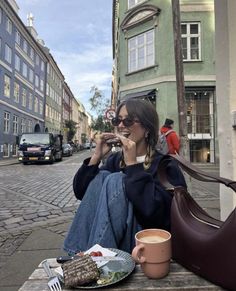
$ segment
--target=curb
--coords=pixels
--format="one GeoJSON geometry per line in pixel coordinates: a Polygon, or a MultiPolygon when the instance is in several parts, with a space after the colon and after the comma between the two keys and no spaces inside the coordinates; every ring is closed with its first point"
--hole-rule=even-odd
{"type": "Polygon", "coordinates": [[[10,159],[8,160],[0,160],[0,168],[2,166],[6,166],[15,164],[19,164],[19,161],[15,159],[14,160],[10,159]]]}

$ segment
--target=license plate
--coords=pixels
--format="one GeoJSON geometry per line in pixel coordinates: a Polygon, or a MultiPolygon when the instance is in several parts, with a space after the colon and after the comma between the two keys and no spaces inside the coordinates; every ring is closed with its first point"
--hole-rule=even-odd
{"type": "Polygon", "coordinates": [[[36,157],[29,157],[29,160],[38,160],[38,158],[36,157]]]}

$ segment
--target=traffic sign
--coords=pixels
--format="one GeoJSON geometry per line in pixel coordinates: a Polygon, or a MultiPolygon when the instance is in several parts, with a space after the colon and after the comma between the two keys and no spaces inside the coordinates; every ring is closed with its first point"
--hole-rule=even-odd
{"type": "Polygon", "coordinates": [[[111,120],[116,116],[115,110],[111,108],[109,109],[105,112],[105,115],[106,119],[111,120]]]}

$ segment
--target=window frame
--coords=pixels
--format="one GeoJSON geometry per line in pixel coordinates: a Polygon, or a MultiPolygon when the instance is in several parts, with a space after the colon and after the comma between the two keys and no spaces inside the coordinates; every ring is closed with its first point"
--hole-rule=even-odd
{"type": "Polygon", "coordinates": [[[198,62],[202,60],[201,45],[201,22],[197,21],[193,21],[195,22],[181,22],[181,27],[182,29],[182,25],[186,25],[186,34],[183,34],[181,30],[181,39],[183,44],[183,39],[186,39],[187,48],[186,46],[187,54],[187,58],[184,58],[184,53],[183,56],[183,62],[198,62]],[[191,55],[191,49],[192,51],[191,43],[191,39],[194,39],[192,38],[197,38],[198,40],[198,46],[197,50],[198,54],[198,58],[192,58],[191,55]],[[196,34],[191,33],[190,29],[191,25],[197,25],[198,27],[198,33],[196,34]]]}
{"type": "Polygon", "coordinates": [[[4,76],[4,96],[10,98],[11,90],[11,77],[6,74],[4,76]]]}
{"type": "Polygon", "coordinates": [[[13,134],[16,135],[18,134],[19,126],[19,117],[17,115],[13,115],[13,134]]]}
{"type": "Polygon", "coordinates": [[[17,103],[19,103],[20,91],[20,87],[19,82],[18,84],[15,80],[14,85],[14,101],[17,103]]]}
{"type": "Polygon", "coordinates": [[[146,31],[142,33],[132,37],[128,39],[128,48],[127,46],[128,52],[128,73],[132,73],[141,70],[146,69],[155,65],[155,29],[153,28],[151,29],[146,31]],[[140,49],[143,49],[144,51],[143,61],[143,65],[140,66],[139,64],[141,60],[140,56],[139,55],[140,49]],[[131,66],[131,60],[133,52],[135,55],[135,59],[134,63],[135,68],[134,69],[132,64],[131,66]],[[151,32],[152,34],[152,40],[150,41],[147,40],[147,35],[151,32]],[[148,49],[151,44],[152,48],[152,54],[148,54],[148,49]],[[143,35],[144,41],[143,43],[138,43],[140,38],[142,37],[143,35]],[[131,41],[135,40],[135,45],[132,49],[131,45],[131,41]],[[151,55],[152,61],[153,62],[149,63],[148,62],[148,57],[150,57],[151,55]]]}
{"type": "Polygon", "coordinates": [[[10,65],[12,62],[12,49],[6,42],[5,45],[5,54],[4,58],[6,62],[7,61],[10,65]]]}
{"type": "Polygon", "coordinates": [[[5,133],[9,133],[10,131],[10,113],[6,111],[4,111],[4,116],[3,131],[5,133]]]}
{"type": "Polygon", "coordinates": [[[12,22],[8,16],[6,19],[6,31],[10,34],[12,34],[13,29],[13,25],[12,22]]]}

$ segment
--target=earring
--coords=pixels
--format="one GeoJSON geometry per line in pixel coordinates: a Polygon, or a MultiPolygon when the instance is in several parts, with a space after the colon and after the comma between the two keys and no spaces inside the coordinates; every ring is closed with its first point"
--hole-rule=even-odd
{"type": "Polygon", "coordinates": [[[145,134],[145,138],[148,138],[149,134],[149,132],[146,132],[145,134]]]}

